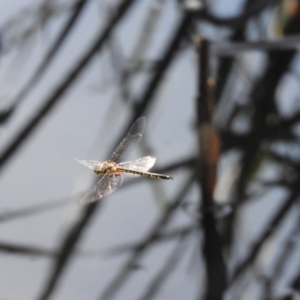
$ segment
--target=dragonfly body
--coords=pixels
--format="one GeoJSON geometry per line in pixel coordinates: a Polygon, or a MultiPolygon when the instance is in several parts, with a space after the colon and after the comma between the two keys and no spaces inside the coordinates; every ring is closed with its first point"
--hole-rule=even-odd
{"type": "Polygon", "coordinates": [[[89,203],[98,200],[111,193],[121,185],[123,180],[122,175],[123,173],[135,176],[142,176],[157,179],[167,179],[165,180],[174,179],[168,175],[147,172],[154,164],[156,159],[154,157],[146,156],[133,161],[123,162],[117,163],[121,156],[127,150],[128,146],[139,142],[142,136],[146,123],[145,117],[141,117],[134,123],[125,137],[120,143],[108,161],[101,162],[93,160],[76,160],[80,163],[93,170],[98,175],[101,177],[97,184],[87,191],[84,195],[81,200],[82,203],[89,203]]]}
{"type": "MultiPolygon", "coordinates": [[[[133,167],[136,166],[141,159],[138,159],[140,160],[130,162],[126,162],[118,164],[118,163],[108,160],[109,161],[99,162],[94,167],[93,171],[98,175],[104,175],[110,177],[120,176],[122,172],[123,173],[126,173],[132,175],[136,175],[157,179],[174,179],[170,176],[156,173],[146,172],[149,169],[145,166],[143,169],[146,171],[140,171],[132,169],[128,169],[120,166],[127,165],[132,165],[133,167]]],[[[149,161],[155,159],[151,157],[143,157],[145,158],[141,158],[145,161],[149,161]]],[[[88,161],[76,160],[86,166],[90,162],[88,161]]]]}
{"type": "Polygon", "coordinates": [[[94,169],[94,172],[98,175],[104,175],[112,177],[116,176],[120,176],[119,172],[117,171],[118,169],[118,164],[112,161],[109,160],[104,162],[99,162],[99,163],[96,169],[94,169]]]}

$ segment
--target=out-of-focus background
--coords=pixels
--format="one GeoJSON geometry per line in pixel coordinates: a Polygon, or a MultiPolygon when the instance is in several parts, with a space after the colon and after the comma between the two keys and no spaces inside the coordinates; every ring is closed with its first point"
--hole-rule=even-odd
{"type": "Polygon", "coordinates": [[[299,222],[300,150],[299,139],[300,103],[299,92],[300,0],[237,0],[233,1],[177,0],[81,0],[44,0],[0,1],[0,300],[45,299],[208,299],[299,299],[300,287],[299,222]],[[80,205],[80,197],[99,179],[92,171],[76,162],[74,158],[105,161],[139,116],[146,116],[147,126],[140,143],[126,153],[125,161],[148,155],[157,157],[153,171],[175,177],[171,181],[126,176],[122,186],[112,194],[90,205],[80,205]]]}

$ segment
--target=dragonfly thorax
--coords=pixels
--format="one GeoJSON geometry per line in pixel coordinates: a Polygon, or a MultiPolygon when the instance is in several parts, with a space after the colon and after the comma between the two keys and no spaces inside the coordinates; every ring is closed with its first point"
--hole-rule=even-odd
{"type": "Polygon", "coordinates": [[[98,164],[97,168],[93,171],[98,175],[103,175],[114,176],[119,175],[117,171],[118,168],[118,164],[112,161],[108,161],[110,160],[103,162],[98,164]]]}

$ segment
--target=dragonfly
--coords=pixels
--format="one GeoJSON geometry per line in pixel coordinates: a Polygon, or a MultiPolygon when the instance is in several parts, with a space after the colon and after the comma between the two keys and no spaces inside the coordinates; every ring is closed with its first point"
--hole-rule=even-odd
{"type": "Polygon", "coordinates": [[[120,187],[123,181],[123,174],[126,174],[136,176],[142,176],[157,179],[162,179],[169,180],[173,179],[171,176],[162,174],[148,172],[150,168],[152,168],[155,163],[156,159],[155,157],[146,156],[133,161],[119,162],[120,158],[127,152],[128,148],[138,143],[141,139],[146,126],[146,117],[139,117],[130,128],[125,137],[121,141],[107,161],[102,162],[94,160],[80,160],[76,158],[77,161],[87,167],[93,170],[100,178],[97,183],[86,192],[82,197],[80,201],[82,204],[86,204],[94,202],[114,192],[118,188],[120,187]]]}

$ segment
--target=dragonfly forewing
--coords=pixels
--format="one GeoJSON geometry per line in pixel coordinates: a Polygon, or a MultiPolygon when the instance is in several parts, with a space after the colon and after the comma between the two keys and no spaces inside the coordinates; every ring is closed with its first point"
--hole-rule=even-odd
{"type": "Polygon", "coordinates": [[[93,170],[97,170],[98,167],[100,162],[95,160],[80,160],[77,158],[76,157],[76,161],[89,168],[93,170]]]}
{"type": "Polygon", "coordinates": [[[114,151],[109,160],[112,161],[116,162],[120,159],[122,155],[124,155],[129,147],[130,146],[136,145],[141,139],[146,126],[146,118],[144,117],[139,117],[135,122],[130,128],[126,135],[119,144],[114,151]]]}

